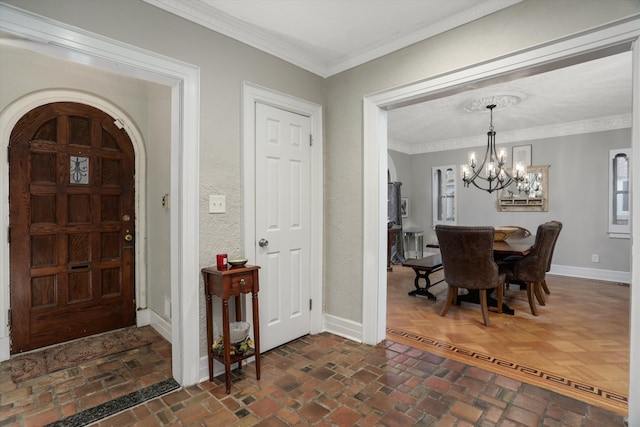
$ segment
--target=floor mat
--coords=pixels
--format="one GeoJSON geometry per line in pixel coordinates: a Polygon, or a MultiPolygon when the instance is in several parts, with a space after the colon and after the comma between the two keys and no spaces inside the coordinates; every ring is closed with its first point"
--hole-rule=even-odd
{"type": "Polygon", "coordinates": [[[109,401],[97,406],[52,423],[46,425],[45,427],[76,427],[88,425],[135,406],[157,397],[161,396],[179,388],[181,386],[173,379],[168,379],[142,389],[109,401]]]}
{"type": "Polygon", "coordinates": [[[16,383],[70,367],[88,361],[144,346],[149,344],[158,339],[158,335],[149,326],[140,328],[133,327],[119,330],[51,347],[41,350],[13,356],[10,360],[11,364],[11,379],[16,383]]]}

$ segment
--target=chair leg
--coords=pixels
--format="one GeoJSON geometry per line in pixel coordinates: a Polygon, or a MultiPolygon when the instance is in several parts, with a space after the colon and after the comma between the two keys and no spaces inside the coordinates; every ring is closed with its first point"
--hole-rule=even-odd
{"type": "Polygon", "coordinates": [[[479,292],[480,297],[481,309],[484,322],[485,326],[490,326],[489,314],[487,300],[487,290],[482,288],[479,292]]]}
{"type": "Polygon", "coordinates": [[[441,310],[440,315],[441,316],[445,316],[448,311],[449,308],[453,302],[457,293],[457,288],[453,286],[449,285],[448,290],[448,292],[445,304],[441,310]]]}
{"type": "Polygon", "coordinates": [[[504,313],[503,312],[503,302],[504,288],[504,284],[501,283],[498,287],[497,290],[497,312],[500,314],[504,313]]]}
{"type": "Polygon", "coordinates": [[[543,289],[546,294],[550,294],[550,292],[546,282],[546,279],[543,279],[541,283],[543,289]]]}
{"type": "Polygon", "coordinates": [[[535,283],[530,281],[527,285],[527,292],[528,300],[532,314],[535,316],[538,316],[537,308],[535,304],[535,300],[534,291],[535,283]]]}
{"type": "Polygon", "coordinates": [[[534,292],[537,300],[540,305],[545,306],[545,299],[544,295],[542,291],[541,282],[535,282],[534,285],[534,292]]]}

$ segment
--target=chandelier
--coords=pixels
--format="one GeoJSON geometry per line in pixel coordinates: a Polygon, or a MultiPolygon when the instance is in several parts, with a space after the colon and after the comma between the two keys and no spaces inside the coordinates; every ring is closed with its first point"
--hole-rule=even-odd
{"type": "Polygon", "coordinates": [[[520,162],[516,163],[510,174],[504,166],[507,155],[506,149],[502,148],[497,152],[495,144],[495,133],[493,123],[493,110],[497,105],[491,104],[485,107],[490,110],[490,124],[486,150],[484,158],[478,166],[476,159],[475,152],[469,153],[468,164],[462,165],[462,179],[466,188],[471,184],[480,189],[491,193],[509,186],[512,182],[521,183],[524,181],[526,174],[526,168],[525,164],[520,162]]]}

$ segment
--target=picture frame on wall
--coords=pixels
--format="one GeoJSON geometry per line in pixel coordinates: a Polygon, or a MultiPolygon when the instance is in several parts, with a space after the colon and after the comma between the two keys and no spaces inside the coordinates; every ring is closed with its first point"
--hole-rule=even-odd
{"type": "Polygon", "coordinates": [[[517,163],[523,163],[527,166],[532,166],[532,145],[524,145],[522,146],[514,146],[512,150],[513,159],[513,163],[514,167],[517,163]]]}
{"type": "Polygon", "coordinates": [[[404,219],[405,218],[409,216],[409,201],[408,197],[401,197],[401,202],[400,207],[401,215],[404,219]]]}

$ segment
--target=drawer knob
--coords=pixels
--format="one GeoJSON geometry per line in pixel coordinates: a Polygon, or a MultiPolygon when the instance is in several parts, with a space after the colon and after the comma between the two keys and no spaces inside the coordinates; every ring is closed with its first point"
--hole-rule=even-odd
{"type": "Polygon", "coordinates": [[[244,286],[245,284],[245,279],[241,279],[239,283],[240,283],[240,286],[244,286]]]}

